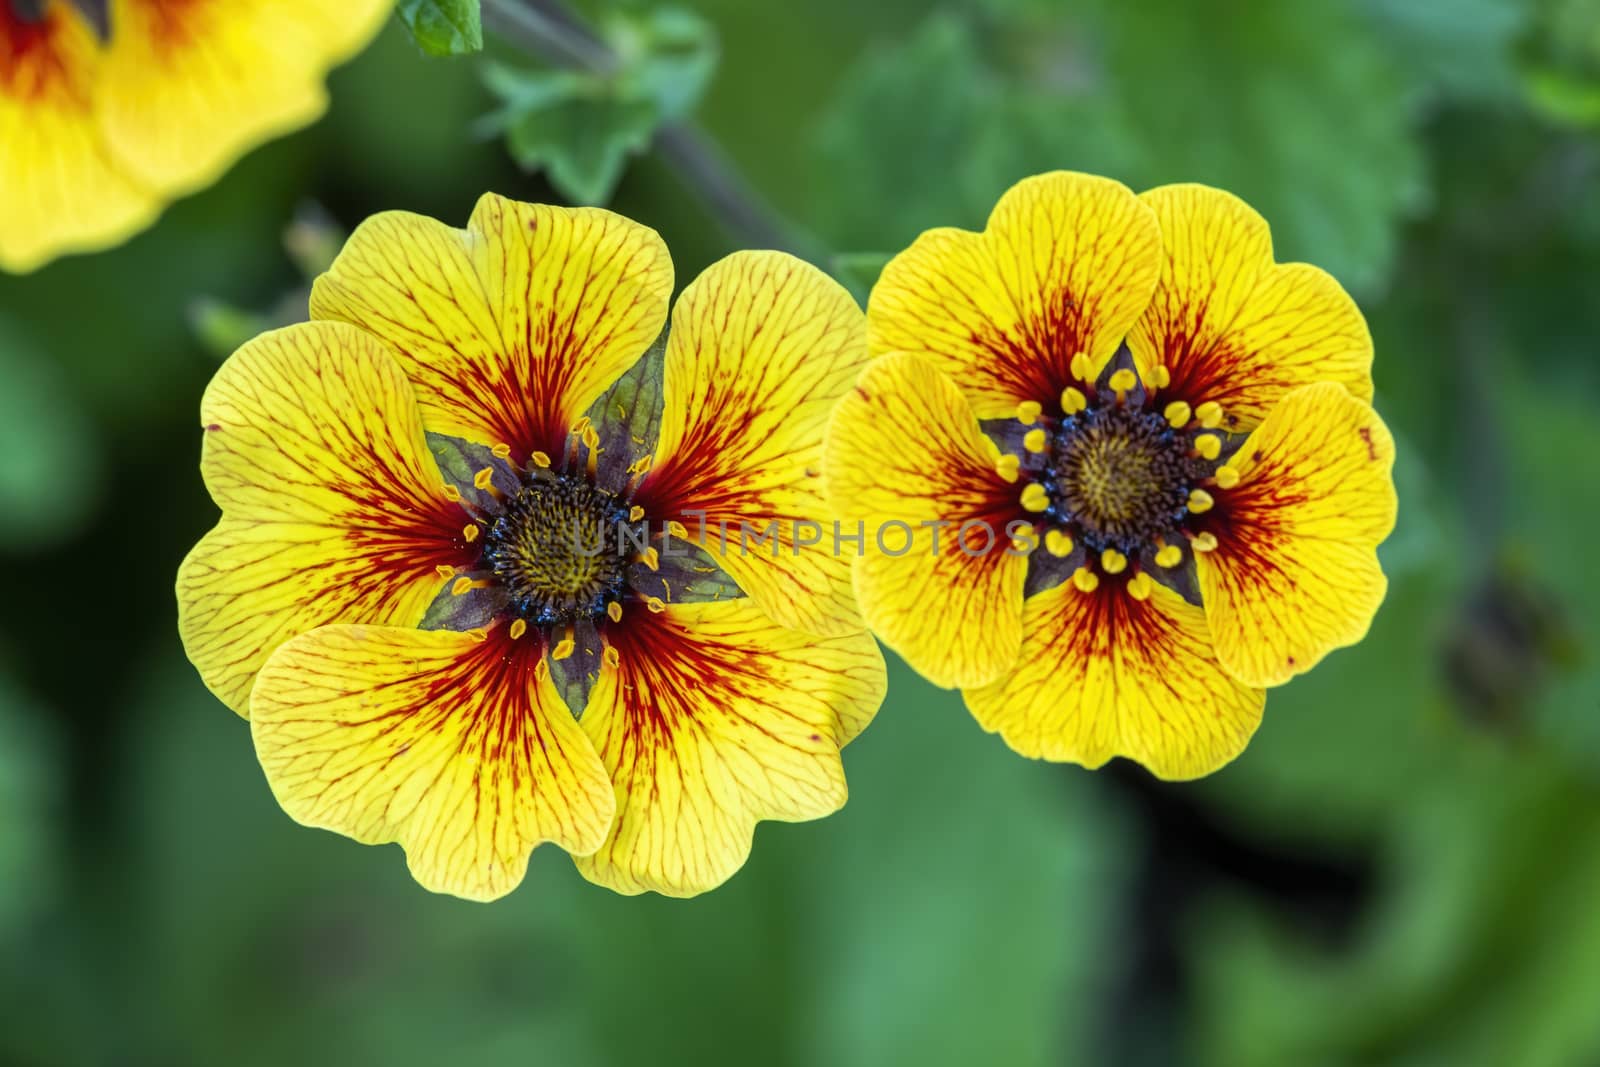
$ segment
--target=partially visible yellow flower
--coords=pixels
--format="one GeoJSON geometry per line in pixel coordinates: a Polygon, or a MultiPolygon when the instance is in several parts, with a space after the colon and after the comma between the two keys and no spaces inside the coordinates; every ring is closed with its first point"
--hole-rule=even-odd
{"type": "Polygon", "coordinates": [[[1136,196],[1119,182],[1056,172],[1021,181],[1000,199],[984,232],[932,229],[887,266],[868,303],[872,364],[833,417],[823,466],[836,509],[850,520],[915,527],[909,552],[873,549],[855,563],[855,587],[868,625],[932,682],[963,689],[971,713],[1021,754],[1096,766],[1123,754],[1167,779],[1206,775],[1240,753],[1259,724],[1267,687],[1280,684],[1365,634],[1387,588],[1374,551],[1395,523],[1392,438],[1370,406],[1372,341],[1358,308],[1329,275],[1309,265],[1274,263],[1267,222],[1234,196],[1199,185],[1167,186],[1136,196]]]}
{"type": "Polygon", "coordinates": [[[683,291],[667,325],[673,265],[657,233],[608,211],[527,205],[486,195],[463,231],[399,211],[366,220],[312,291],[312,322],[260,336],[226,361],[203,398],[203,474],[223,517],[183,563],[178,580],[181,638],[208,687],[250,722],[268,784],[291,817],[368,842],[400,841],[417,880],[430,889],[486,900],[515,888],[537,843],[551,840],[574,855],[584,877],[622,892],[691,895],[719,885],[744,863],[759,819],[810,820],[838,810],[847,796],[839,750],[871,721],[886,688],[882,656],[851,606],[848,563],[793,523],[824,518],[817,473],[828,412],[867,363],[865,317],[846,291],[815,268],[778,252],[745,252],[718,261],[683,291]],[[717,526],[775,532],[769,548],[712,554],[717,526]]]}
{"type": "Polygon", "coordinates": [[[45,0],[37,17],[38,0],[0,0],[0,269],[27,272],[64,253],[96,250],[116,244],[148,225],[170,200],[214,182],[240,155],[259,143],[315,120],[327,106],[323,80],[329,69],[356,52],[374,35],[392,5],[388,0],[112,0],[109,41],[102,45],[77,9],[66,0],[45,0]]]}

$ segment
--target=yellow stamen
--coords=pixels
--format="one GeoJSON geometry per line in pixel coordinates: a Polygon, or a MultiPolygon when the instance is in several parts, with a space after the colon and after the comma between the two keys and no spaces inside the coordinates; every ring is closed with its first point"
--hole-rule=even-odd
{"type": "Polygon", "coordinates": [[[1071,537],[1059,529],[1051,529],[1045,533],[1045,547],[1052,556],[1063,558],[1070,555],[1074,548],[1074,543],[1071,537]]]}
{"type": "Polygon", "coordinates": [[[652,546],[644,550],[637,559],[653,572],[659,569],[659,553],[657,549],[652,546]]]}
{"type": "Polygon", "coordinates": [[[1038,548],[1039,542],[1031,527],[1012,537],[1011,546],[1016,553],[1029,554],[1038,548]]]}
{"type": "Polygon", "coordinates": [[[476,523],[464,526],[462,530],[462,535],[466,542],[470,543],[474,542],[478,538],[480,531],[479,527],[476,523]]]}
{"type": "Polygon", "coordinates": [[[679,539],[687,541],[690,537],[686,526],[681,522],[677,520],[669,520],[667,524],[667,529],[670,535],[679,539]]]}
{"type": "Polygon", "coordinates": [[[1169,369],[1164,365],[1158,365],[1152,373],[1152,379],[1153,383],[1156,388],[1165,388],[1170,385],[1171,379],[1171,375],[1169,369]]]}
{"type": "Polygon", "coordinates": [[[1218,402],[1208,401],[1199,405],[1195,410],[1194,414],[1204,428],[1211,429],[1220,426],[1223,420],[1223,408],[1218,402]]]}
{"type": "Polygon", "coordinates": [[[551,464],[551,460],[549,455],[542,451],[536,451],[531,454],[530,459],[535,466],[541,468],[549,468],[551,464]]]}
{"type": "Polygon", "coordinates": [[[1225,490],[1234,488],[1240,481],[1241,476],[1238,470],[1232,466],[1224,465],[1217,468],[1213,476],[1214,482],[1218,488],[1225,490]]]}
{"type": "Polygon", "coordinates": [[[1140,572],[1129,579],[1126,587],[1129,595],[1138,601],[1144,601],[1148,599],[1152,591],[1153,582],[1147,574],[1140,572]]]}
{"type": "Polygon", "coordinates": [[[570,432],[582,439],[586,431],[590,429],[592,421],[587,415],[578,418],[574,424],[570,427],[570,432]]]}
{"type": "Polygon", "coordinates": [[[443,488],[443,495],[449,500],[453,502],[460,502],[462,498],[460,491],[454,484],[446,484],[443,488]]]}
{"type": "Polygon", "coordinates": [[[653,463],[653,454],[647,454],[640,457],[631,464],[628,469],[628,473],[633,474],[642,474],[646,473],[650,470],[653,463]]]}
{"type": "Polygon", "coordinates": [[[449,580],[455,575],[455,570],[454,566],[441,564],[436,567],[436,570],[442,579],[449,580]]]}
{"type": "Polygon", "coordinates": [[[612,601],[607,605],[607,614],[613,623],[620,622],[623,614],[623,610],[620,602],[612,601]]]}
{"type": "Polygon", "coordinates": [[[528,628],[525,619],[519,618],[513,621],[509,629],[509,637],[514,640],[519,639],[525,634],[528,628]]]}
{"type": "Polygon", "coordinates": [[[1033,453],[1043,453],[1047,447],[1047,435],[1045,430],[1041,428],[1035,428],[1025,434],[1023,442],[1026,450],[1033,453]]]}
{"type": "Polygon", "coordinates": [[[1101,554],[1100,561],[1102,569],[1108,574],[1114,575],[1123,572],[1128,564],[1127,558],[1120,552],[1111,548],[1106,548],[1101,554]]]}
{"type": "Polygon", "coordinates": [[[629,522],[637,522],[644,517],[645,510],[642,506],[634,505],[629,512],[629,522]]]}
{"type": "Polygon", "coordinates": [[[1042,412],[1042,405],[1035,401],[1027,400],[1018,404],[1016,416],[1018,421],[1026,425],[1030,425],[1037,421],[1042,412]]]}
{"type": "Polygon", "coordinates": [[[491,453],[498,458],[503,459],[509,458],[511,450],[509,444],[499,443],[491,447],[491,453]]]}
{"type": "Polygon", "coordinates": [[[1219,437],[1213,434],[1202,434],[1194,439],[1194,448],[1199,455],[1208,460],[1216,460],[1220,454],[1221,448],[1221,441],[1219,437]]]}
{"type": "Polygon", "coordinates": [[[492,485],[492,481],[494,470],[492,467],[485,467],[476,473],[473,480],[474,486],[480,490],[489,490],[492,485]]]}
{"type": "Polygon", "coordinates": [[[1092,382],[1092,366],[1086,354],[1079,352],[1074,355],[1070,364],[1070,370],[1074,377],[1081,381],[1092,382]]]}
{"type": "Polygon", "coordinates": [[[1087,405],[1087,399],[1084,393],[1075,387],[1069,386],[1063,390],[1060,398],[1063,411],[1068,415],[1074,415],[1086,409],[1087,405]]]}
{"type": "Polygon", "coordinates": [[[598,432],[591,426],[585,426],[580,435],[580,437],[585,446],[591,450],[595,450],[599,443],[599,439],[598,432]]]}
{"type": "Polygon", "coordinates": [[[1116,371],[1110,376],[1109,383],[1110,387],[1120,395],[1130,391],[1138,384],[1137,376],[1131,369],[1123,368],[1116,371]]]}
{"type": "Polygon", "coordinates": [[[1188,510],[1193,513],[1200,514],[1210,510],[1214,504],[1214,498],[1203,489],[1196,488],[1191,490],[1187,503],[1188,510]]]}
{"type": "Polygon", "coordinates": [[[1191,406],[1185,401],[1174,401],[1166,406],[1163,411],[1163,416],[1172,427],[1181,428],[1187,425],[1191,417],[1191,406]]]}
{"type": "Polygon", "coordinates": [[[1022,507],[1026,510],[1032,512],[1042,512],[1050,506],[1050,502],[1048,494],[1044,487],[1035,482],[1030,482],[1022,491],[1020,499],[1022,507]]]}
{"type": "Polygon", "coordinates": [[[565,637],[556,644],[551,651],[551,659],[560,661],[570,657],[575,650],[575,640],[570,637],[565,637]]]}
{"type": "Polygon", "coordinates": [[[487,640],[488,636],[488,630],[484,627],[468,629],[465,633],[474,640],[481,643],[487,640]]]}
{"type": "Polygon", "coordinates": [[[1182,562],[1183,554],[1181,547],[1175,544],[1167,544],[1157,551],[1154,558],[1157,565],[1169,569],[1176,567],[1182,562]]]}
{"type": "Polygon", "coordinates": [[[648,610],[653,613],[660,614],[666,610],[666,603],[659,598],[651,596],[646,598],[645,602],[648,610]]]}
{"type": "Polygon", "coordinates": [[[1199,533],[1192,538],[1191,545],[1196,552],[1210,552],[1215,550],[1218,546],[1217,538],[1210,531],[1199,533]]]}
{"type": "Polygon", "coordinates": [[[1088,593],[1095,591],[1099,583],[1099,578],[1094,572],[1086,567],[1080,567],[1073,573],[1072,578],[1073,583],[1081,592],[1088,593]]]}
{"type": "Polygon", "coordinates": [[[997,472],[1005,481],[1013,483],[1019,479],[1020,458],[1014,454],[1007,454],[1001,456],[996,463],[995,468],[997,472]]]}
{"type": "Polygon", "coordinates": [[[450,591],[453,596],[460,596],[465,594],[474,585],[471,577],[463,576],[456,579],[452,585],[450,591]]]}
{"type": "Polygon", "coordinates": [[[614,669],[620,667],[620,654],[615,646],[606,646],[603,652],[602,657],[604,664],[614,669]]]}

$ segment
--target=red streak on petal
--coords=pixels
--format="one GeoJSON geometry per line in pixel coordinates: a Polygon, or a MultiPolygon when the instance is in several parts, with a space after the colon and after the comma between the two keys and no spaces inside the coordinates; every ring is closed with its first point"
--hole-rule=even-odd
{"type": "Polygon", "coordinates": [[[41,98],[55,89],[71,93],[71,77],[55,40],[61,29],[63,16],[59,10],[49,9],[40,21],[25,21],[13,11],[9,3],[0,3],[0,90],[9,96],[25,101],[41,98]]]}

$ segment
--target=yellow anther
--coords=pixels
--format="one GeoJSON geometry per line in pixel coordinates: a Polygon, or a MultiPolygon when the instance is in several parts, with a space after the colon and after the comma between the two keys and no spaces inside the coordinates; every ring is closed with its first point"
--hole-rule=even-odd
{"type": "Polygon", "coordinates": [[[1018,404],[1016,416],[1018,421],[1026,425],[1030,425],[1037,421],[1042,412],[1042,405],[1035,401],[1027,400],[1018,404]]]}
{"type": "Polygon", "coordinates": [[[494,471],[492,467],[485,467],[476,473],[473,480],[473,484],[480,490],[487,490],[491,488],[493,475],[494,471]]]}
{"type": "Polygon", "coordinates": [[[1099,584],[1099,578],[1093,571],[1086,567],[1080,567],[1073,573],[1072,578],[1073,583],[1081,592],[1088,593],[1095,591],[1099,584]]]}
{"type": "Polygon", "coordinates": [[[1129,595],[1138,601],[1144,601],[1148,599],[1152,591],[1153,582],[1147,574],[1141,572],[1134,575],[1128,580],[1126,588],[1129,595]]]}
{"type": "Polygon", "coordinates": [[[1157,551],[1154,558],[1157,565],[1169,569],[1176,567],[1182,562],[1183,554],[1181,547],[1175,544],[1167,544],[1157,551]]]}
{"type": "Polygon", "coordinates": [[[1073,357],[1070,364],[1070,370],[1074,377],[1081,381],[1091,382],[1093,377],[1092,366],[1086,354],[1078,351],[1073,357]]]}
{"type": "Polygon", "coordinates": [[[575,641],[570,637],[565,637],[554,646],[550,654],[553,660],[560,661],[569,658],[575,650],[575,641]]]}
{"type": "Polygon", "coordinates": [[[1039,547],[1039,542],[1031,526],[1012,538],[1011,545],[1014,552],[1021,554],[1030,554],[1039,547]]]}
{"type": "Polygon", "coordinates": [[[651,468],[653,463],[653,454],[647,454],[640,457],[631,464],[628,469],[628,473],[641,475],[648,472],[651,468]]]}
{"type": "Polygon", "coordinates": [[[534,451],[530,457],[531,462],[537,467],[542,468],[549,468],[551,464],[551,460],[549,455],[542,451],[534,451]]]}
{"type": "Polygon", "coordinates": [[[446,484],[443,488],[443,494],[445,498],[453,502],[460,502],[462,498],[460,491],[454,484],[446,484]]]}
{"type": "Polygon", "coordinates": [[[1159,365],[1152,371],[1152,382],[1156,388],[1165,388],[1171,384],[1171,375],[1169,369],[1164,365],[1159,365]]]}
{"type": "Polygon", "coordinates": [[[645,510],[642,506],[634,505],[630,509],[628,517],[630,522],[637,522],[644,517],[645,510]]]}
{"type": "Polygon", "coordinates": [[[1063,558],[1071,554],[1074,548],[1074,542],[1069,535],[1058,529],[1051,529],[1046,532],[1044,542],[1047,550],[1052,556],[1063,558]]]}
{"type": "Polygon", "coordinates": [[[996,463],[995,468],[997,472],[1005,481],[1014,483],[1019,479],[1020,459],[1016,454],[1005,454],[1000,457],[996,463]]]}
{"type": "Polygon", "coordinates": [[[666,527],[669,534],[674,537],[680,540],[688,540],[689,536],[687,528],[683,523],[677,520],[669,520],[666,527]]]}
{"type": "Polygon", "coordinates": [[[582,438],[586,431],[591,427],[592,421],[589,417],[585,415],[576,420],[572,425],[569,432],[582,438]]]}
{"type": "Polygon", "coordinates": [[[1199,533],[1192,538],[1191,545],[1196,552],[1212,552],[1218,547],[1218,541],[1214,534],[1208,531],[1199,533]]]}
{"type": "Polygon", "coordinates": [[[463,576],[456,579],[452,585],[450,591],[453,596],[460,596],[465,594],[474,585],[471,577],[463,576]]]}
{"type": "Polygon", "coordinates": [[[649,547],[640,554],[639,559],[649,570],[654,571],[659,570],[659,553],[657,549],[653,547],[649,547]]]}
{"type": "Polygon", "coordinates": [[[1216,460],[1220,454],[1221,448],[1221,441],[1219,437],[1213,434],[1203,434],[1196,437],[1194,441],[1194,448],[1199,455],[1208,460],[1216,460]]]}
{"type": "Polygon", "coordinates": [[[465,633],[475,641],[481,643],[487,640],[488,636],[488,630],[484,627],[468,629],[465,633]]]}
{"type": "Polygon", "coordinates": [[[1240,473],[1235,467],[1224,465],[1217,468],[1213,476],[1216,485],[1221,489],[1227,490],[1236,486],[1240,480],[1240,473]]]}
{"type": "Polygon", "coordinates": [[[620,654],[616,647],[612,646],[608,646],[603,650],[602,658],[605,665],[614,669],[620,667],[620,654]]]}
{"type": "Polygon", "coordinates": [[[665,602],[659,598],[651,596],[646,598],[645,602],[648,610],[653,613],[659,614],[665,611],[667,606],[665,602]]]}
{"type": "Polygon", "coordinates": [[[1130,391],[1138,384],[1137,376],[1131,369],[1123,368],[1116,371],[1110,376],[1109,384],[1112,389],[1120,394],[1130,391]]]}
{"type": "Polygon", "coordinates": [[[455,575],[455,568],[450,565],[441,564],[436,566],[436,570],[442,579],[449,580],[455,575]]]}
{"type": "Polygon", "coordinates": [[[1204,428],[1211,429],[1220,426],[1223,420],[1223,408],[1217,401],[1208,401],[1201,404],[1195,409],[1194,414],[1204,428]]]}
{"type": "Polygon", "coordinates": [[[1034,428],[1024,435],[1023,443],[1026,450],[1033,453],[1041,453],[1046,450],[1048,441],[1047,432],[1042,428],[1034,428]]]}
{"type": "Polygon", "coordinates": [[[1210,510],[1215,502],[1213,497],[1203,489],[1197,488],[1190,491],[1186,506],[1191,513],[1200,514],[1210,510]]]}
{"type": "Polygon", "coordinates": [[[1086,409],[1087,405],[1087,399],[1084,393],[1076,387],[1069,386],[1063,390],[1060,398],[1062,409],[1066,415],[1074,415],[1086,409]]]}
{"type": "Polygon", "coordinates": [[[1114,575],[1122,572],[1127,568],[1128,560],[1123,554],[1113,548],[1108,548],[1102,551],[1100,558],[1101,568],[1108,574],[1114,575]]]}
{"type": "Polygon", "coordinates": [[[472,523],[464,526],[462,530],[462,537],[469,543],[473,542],[478,538],[480,531],[478,524],[472,523]]]}
{"type": "Polygon", "coordinates": [[[513,621],[509,629],[509,637],[514,640],[519,639],[526,633],[528,627],[524,619],[519,618],[513,621]]]}
{"type": "Polygon", "coordinates": [[[1191,406],[1185,401],[1174,401],[1166,406],[1163,411],[1163,416],[1170,425],[1175,428],[1182,428],[1189,423],[1191,416],[1191,406]]]}
{"type": "Polygon", "coordinates": [[[1022,491],[1020,499],[1022,507],[1026,510],[1032,512],[1041,512],[1047,509],[1050,505],[1048,493],[1039,483],[1031,482],[1022,491]]]}
{"type": "Polygon", "coordinates": [[[598,432],[591,426],[586,426],[580,434],[580,438],[584,444],[591,450],[596,449],[599,443],[599,439],[598,432]]]}
{"type": "Polygon", "coordinates": [[[620,622],[623,614],[623,610],[620,602],[612,601],[607,606],[607,614],[613,623],[620,622]]]}
{"type": "Polygon", "coordinates": [[[511,450],[509,444],[499,443],[491,447],[491,453],[498,458],[503,459],[507,459],[510,455],[511,450]]]}

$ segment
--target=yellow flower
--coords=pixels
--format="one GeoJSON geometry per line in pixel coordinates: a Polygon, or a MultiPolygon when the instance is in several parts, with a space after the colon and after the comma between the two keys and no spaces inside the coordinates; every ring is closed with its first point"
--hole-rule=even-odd
{"type": "Polygon", "coordinates": [[[932,682],[962,689],[970,712],[1020,754],[1098,767],[1116,754],[1135,759],[1163,778],[1193,778],[1213,771],[1241,752],[1260,721],[1266,687],[1279,684],[1364,635],[1386,589],[1375,551],[1394,523],[1393,440],[1370,406],[1372,343],[1360,311],[1332,278],[1311,265],[1274,263],[1266,221],[1232,195],[1194,184],[1164,187],[1136,196],[1116,181],[1056,172],[1023,180],[1000,199],[984,232],[932,229],[888,264],[868,303],[871,365],[832,419],[823,466],[835,509],[852,522],[910,524],[917,532],[908,552],[875,546],[855,563],[855,587],[868,625],[932,682]]]}
{"type": "Polygon", "coordinates": [[[573,854],[584,877],[620,891],[691,895],[719,885],[745,862],[758,819],[809,820],[839,809],[847,795],[839,752],[873,717],[886,685],[882,656],[851,607],[848,564],[790,521],[823,516],[818,474],[827,413],[867,363],[865,317],[846,292],[816,269],[780,252],[742,252],[714,264],[680,295],[665,335],[674,268],[657,233],[608,211],[528,205],[486,195],[463,231],[409,213],[383,213],[361,224],[311,296],[312,321],[254,339],[221,368],[203,400],[203,476],[224,515],[183,564],[178,581],[181,637],[208,687],[250,721],[258,755],[276,797],[292,818],[367,842],[401,842],[416,880],[432,890],[489,900],[517,886],[535,845],[550,840],[573,854]],[[773,548],[713,555],[719,524],[773,530],[773,548]]]}
{"type": "Polygon", "coordinates": [[[64,253],[95,250],[116,244],[149,225],[168,201],[213,182],[250,147],[317,119],[327,105],[322,80],[328,69],[357,51],[374,35],[392,4],[387,0],[112,0],[109,38],[103,47],[73,3],[62,0],[0,0],[0,185],[5,205],[0,217],[0,269],[27,272],[64,253]]]}

